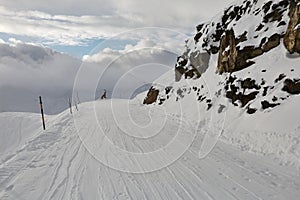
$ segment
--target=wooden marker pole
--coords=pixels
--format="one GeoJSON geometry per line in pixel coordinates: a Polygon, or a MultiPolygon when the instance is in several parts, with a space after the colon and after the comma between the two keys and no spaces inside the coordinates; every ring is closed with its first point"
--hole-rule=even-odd
{"type": "Polygon", "coordinates": [[[42,97],[40,96],[39,96],[40,106],[42,118],[43,130],[45,130],[45,123],[44,114],[42,101],[42,97]]]}
{"type": "Polygon", "coordinates": [[[68,100],[70,112],[72,115],[72,103],[70,97],[68,100]]]}

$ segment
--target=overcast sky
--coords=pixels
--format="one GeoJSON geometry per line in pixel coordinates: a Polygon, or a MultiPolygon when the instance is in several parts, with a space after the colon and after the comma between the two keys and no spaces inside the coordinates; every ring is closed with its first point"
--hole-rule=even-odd
{"type": "Polygon", "coordinates": [[[136,89],[152,82],[165,72],[173,69],[177,58],[184,51],[185,40],[195,34],[195,28],[198,24],[209,20],[216,14],[223,11],[231,0],[215,0],[211,1],[203,0],[152,0],[148,1],[142,0],[0,0],[0,111],[23,111],[38,112],[37,97],[42,95],[46,103],[45,107],[46,113],[57,113],[66,108],[68,100],[72,91],[77,91],[83,100],[93,100],[93,96],[102,93],[103,89],[107,89],[109,96],[113,93],[116,98],[126,98],[131,96],[136,89]]]}
{"type": "Polygon", "coordinates": [[[166,0],[152,0],[150,1],[140,0],[58,0],[0,0],[0,38],[5,41],[12,37],[27,42],[38,43],[43,44],[52,48],[78,56],[82,56],[88,52],[100,42],[104,39],[115,35],[116,34],[136,28],[149,27],[157,27],[166,28],[186,34],[190,34],[194,33],[196,25],[211,18],[215,14],[223,10],[232,0],[215,0],[211,1],[203,0],[166,0]]]}

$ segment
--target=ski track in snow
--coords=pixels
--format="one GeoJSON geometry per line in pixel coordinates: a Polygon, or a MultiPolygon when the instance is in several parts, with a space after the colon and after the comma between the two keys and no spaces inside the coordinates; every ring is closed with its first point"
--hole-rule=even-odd
{"type": "MultiPolygon", "coordinates": [[[[300,172],[295,168],[288,166],[281,166],[269,157],[243,152],[230,145],[219,142],[208,156],[204,159],[198,159],[199,146],[202,138],[199,132],[190,148],[174,163],[160,170],[142,174],[136,174],[121,172],[105,166],[94,158],[85,147],[77,133],[72,116],[66,111],[48,120],[48,129],[44,132],[40,131],[35,138],[31,138],[26,144],[4,159],[0,166],[0,199],[115,199],[298,199],[300,191],[300,172]]],[[[165,134],[167,138],[156,141],[155,139],[143,142],[138,141],[134,138],[128,139],[114,121],[112,113],[105,111],[105,107],[109,107],[108,101],[95,102],[104,110],[98,117],[104,131],[122,148],[134,152],[142,152],[159,148],[165,144],[165,140],[173,135],[167,131],[174,127],[180,127],[179,120],[168,116],[166,126],[160,134],[165,134]]],[[[92,109],[91,102],[80,105],[79,117],[88,119],[87,115],[94,115],[88,112],[92,109]]],[[[143,107],[132,105],[135,110],[135,117],[143,121],[148,110],[143,107]]],[[[95,127],[82,127],[81,131],[87,131],[86,137],[93,137],[97,130],[95,127]]],[[[129,118],[124,117],[122,124],[130,123],[129,118]]],[[[121,105],[129,102],[118,101],[121,105]]],[[[120,156],[116,154],[111,156],[120,156]]]]}

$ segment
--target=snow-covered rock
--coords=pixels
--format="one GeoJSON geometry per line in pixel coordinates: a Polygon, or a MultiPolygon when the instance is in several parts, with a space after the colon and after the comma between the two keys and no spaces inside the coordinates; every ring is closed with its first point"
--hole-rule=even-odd
{"type": "MultiPolygon", "coordinates": [[[[186,118],[196,123],[206,122],[208,127],[217,127],[220,131],[218,139],[237,146],[243,150],[265,154],[275,155],[283,163],[292,163],[300,167],[300,122],[297,117],[300,111],[299,91],[300,67],[300,57],[296,47],[292,52],[283,38],[290,38],[292,44],[300,40],[299,34],[293,34],[299,31],[293,29],[300,23],[297,15],[299,7],[295,1],[279,0],[272,1],[256,0],[239,0],[227,8],[223,13],[216,16],[209,22],[197,26],[197,33],[191,38],[187,40],[184,52],[178,59],[174,70],[164,75],[158,80],[154,82],[152,90],[158,90],[157,100],[153,104],[165,107],[168,111],[176,113],[183,112],[186,118]],[[202,60],[205,53],[210,56],[206,66],[194,65],[196,59],[202,60]]],[[[208,130],[207,135],[216,134],[208,130]]]]}

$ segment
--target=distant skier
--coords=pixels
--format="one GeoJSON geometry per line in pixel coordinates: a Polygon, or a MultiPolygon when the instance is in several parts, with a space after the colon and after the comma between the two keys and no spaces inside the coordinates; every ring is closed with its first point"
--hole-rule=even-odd
{"type": "Polygon", "coordinates": [[[104,88],[104,92],[102,96],[101,95],[101,99],[106,99],[107,98],[106,95],[106,90],[104,88]]]}

